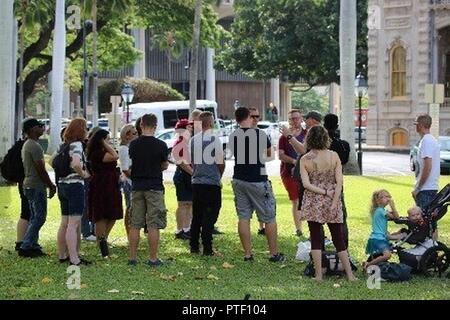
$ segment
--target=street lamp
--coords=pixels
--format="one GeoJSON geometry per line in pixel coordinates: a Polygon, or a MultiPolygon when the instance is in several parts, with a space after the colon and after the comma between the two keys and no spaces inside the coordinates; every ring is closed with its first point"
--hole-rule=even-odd
{"type": "Polygon", "coordinates": [[[358,163],[360,171],[361,176],[363,171],[362,168],[362,148],[361,144],[362,140],[362,133],[361,129],[362,121],[362,97],[366,94],[367,90],[368,87],[367,82],[364,77],[360,72],[359,74],[355,80],[355,93],[359,100],[359,105],[358,138],[358,153],[357,151],[358,159],[358,163]]]}
{"type": "Polygon", "coordinates": [[[126,120],[127,125],[129,122],[129,103],[131,103],[134,97],[134,91],[130,84],[124,84],[123,89],[122,87],[121,95],[123,99],[123,100],[126,104],[126,113],[127,111],[126,120]]]}

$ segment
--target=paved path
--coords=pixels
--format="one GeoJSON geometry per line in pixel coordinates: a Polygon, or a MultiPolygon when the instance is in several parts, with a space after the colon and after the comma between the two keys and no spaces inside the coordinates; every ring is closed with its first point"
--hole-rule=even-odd
{"type": "MultiPolygon", "coordinates": [[[[405,154],[401,154],[384,152],[365,152],[363,155],[363,174],[369,176],[402,176],[413,175],[413,173],[410,169],[409,160],[409,155],[405,154]]],[[[270,162],[266,165],[269,177],[279,177],[280,162],[278,159],[270,162]]],[[[233,173],[234,160],[230,160],[226,162],[226,169],[223,177],[229,179],[232,177],[233,173]]],[[[164,174],[164,180],[167,182],[172,181],[175,170],[175,165],[170,165],[168,170],[164,174]]]]}

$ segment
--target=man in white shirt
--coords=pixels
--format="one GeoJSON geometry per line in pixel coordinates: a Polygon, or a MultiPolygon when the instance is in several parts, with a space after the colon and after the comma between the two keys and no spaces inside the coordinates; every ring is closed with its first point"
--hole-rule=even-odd
{"type": "Polygon", "coordinates": [[[417,132],[421,136],[421,140],[419,144],[418,158],[419,164],[419,173],[416,178],[416,182],[414,190],[412,191],[412,195],[415,200],[417,205],[423,209],[425,209],[435,196],[437,194],[439,186],[440,166],[440,148],[436,139],[430,134],[430,130],[432,122],[432,118],[427,114],[418,116],[415,122],[417,132]]]}

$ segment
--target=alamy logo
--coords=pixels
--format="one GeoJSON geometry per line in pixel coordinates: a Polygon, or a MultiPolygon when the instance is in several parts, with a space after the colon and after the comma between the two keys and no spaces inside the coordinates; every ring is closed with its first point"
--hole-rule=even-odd
{"type": "Polygon", "coordinates": [[[79,266],[76,266],[72,265],[68,267],[66,273],[70,275],[69,276],[66,282],[67,288],[70,290],[80,290],[81,288],[81,271],[79,266]]]}
{"type": "Polygon", "coordinates": [[[67,18],[67,23],[66,23],[68,31],[69,30],[80,30],[81,28],[81,8],[76,5],[72,5],[67,7],[66,13],[71,15],[67,18]]]}
{"type": "Polygon", "coordinates": [[[379,267],[375,265],[372,265],[367,268],[367,272],[369,276],[366,283],[367,284],[367,288],[372,290],[375,289],[381,289],[381,271],[379,267]]]}

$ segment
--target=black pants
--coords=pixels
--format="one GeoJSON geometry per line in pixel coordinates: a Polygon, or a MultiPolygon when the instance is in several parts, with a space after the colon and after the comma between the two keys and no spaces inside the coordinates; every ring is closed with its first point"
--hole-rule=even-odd
{"type": "Polygon", "coordinates": [[[192,250],[199,250],[199,238],[201,233],[203,248],[203,253],[207,254],[212,252],[212,241],[213,237],[212,234],[215,222],[216,222],[221,208],[221,189],[219,186],[211,185],[192,184],[193,198],[193,216],[191,226],[191,235],[190,246],[192,250]]]}

